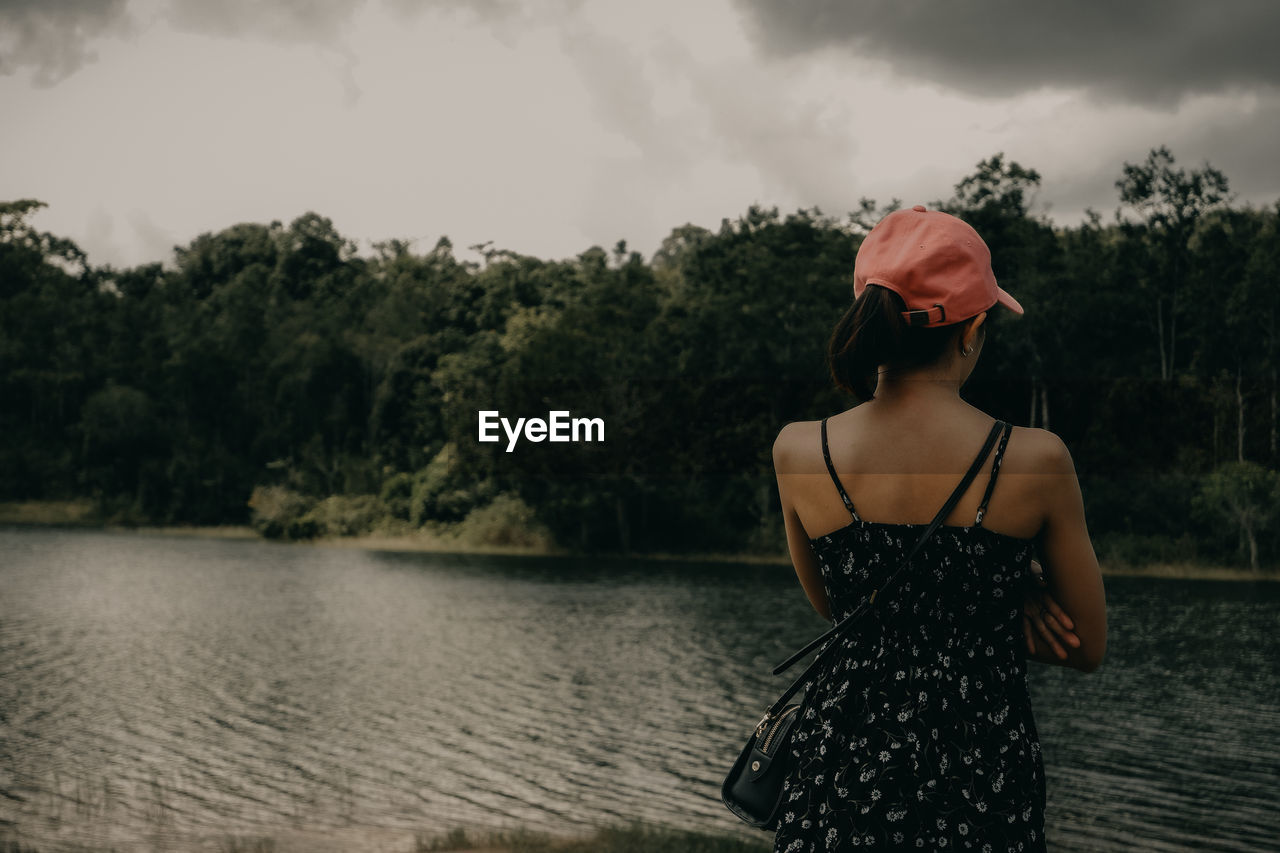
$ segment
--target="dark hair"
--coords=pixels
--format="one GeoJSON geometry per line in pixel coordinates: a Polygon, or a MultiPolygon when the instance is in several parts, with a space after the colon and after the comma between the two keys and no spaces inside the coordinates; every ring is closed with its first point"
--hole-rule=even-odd
{"type": "Polygon", "coordinates": [[[881,364],[898,368],[932,364],[938,360],[961,327],[957,324],[928,328],[908,325],[900,316],[906,307],[900,296],[892,290],[878,285],[868,285],[861,296],[853,302],[835,326],[828,345],[827,360],[829,371],[836,385],[864,401],[874,398],[877,370],[881,364]]]}

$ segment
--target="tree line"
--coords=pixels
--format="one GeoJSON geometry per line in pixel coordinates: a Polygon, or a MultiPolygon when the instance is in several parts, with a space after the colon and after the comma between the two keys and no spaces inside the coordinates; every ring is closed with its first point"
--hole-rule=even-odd
{"type": "MultiPolygon", "coordinates": [[[[365,256],[323,216],[310,212],[287,224],[238,224],[175,248],[172,261],[120,269],[92,264],[75,242],[34,228],[38,200],[0,202],[0,500],[91,497],[106,520],[159,523],[254,523],[267,535],[289,537],[470,525],[490,541],[518,542],[536,528],[550,542],[578,550],[779,552],[786,548],[770,461],[772,440],[783,423],[831,414],[856,402],[831,387],[823,360],[829,330],[852,299],[853,256],[870,225],[899,205],[863,199],[847,217],[755,206],[716,229],[676,227],[648,260],[621,241],[609,251],[595,246],[570,259],[545,260],[484,245],[473,247],[480,261],[460,260],[446,237],[425,253],[404,239],[380,242],[365,256]],[[605,419],[607,436],[601,445],[480,445],[476,413],[484,408],[524,418],[559,410],[605,419]]],[[[970,221],[991,246],[997,279],[1027,307],[1021,319],[993,314],[987,353],[962,393],[994,416],[1058,432],[1072,450],[1102,557],[1127,562],[1198,560],[1274,563],[1280,554],[1277,368],[1280,363],[1280,204],[1261,209],[1234,204],[1225,175],[1212,167],[1185,168],[1163,147],[1117,169],[1115,213],[1061,228],[1033,210],[1040,174],[995,154],[932,205],[970,221]]]]}

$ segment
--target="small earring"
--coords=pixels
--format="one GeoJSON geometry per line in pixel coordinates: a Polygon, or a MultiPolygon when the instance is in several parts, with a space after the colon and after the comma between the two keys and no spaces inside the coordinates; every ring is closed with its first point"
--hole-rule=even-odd
{"type": "Polygon", "coordinates": [[[973,350],[973,346],[968,346],[970,347],[966,347],[962,350],[962,354],[965,358],[972,354],[973,350]]]}

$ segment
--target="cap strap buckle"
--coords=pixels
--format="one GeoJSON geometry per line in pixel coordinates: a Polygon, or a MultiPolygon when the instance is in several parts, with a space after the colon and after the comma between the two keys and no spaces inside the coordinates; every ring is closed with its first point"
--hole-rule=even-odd
{"type": "Polygon", "coordinates": [[[933,307],[925,309],[917,309],[900,312],[903,318],[909,326],[924,326],[933,323],[945,323],[946,316],[944,307],[939,303],[935,303],[933,307]]]}

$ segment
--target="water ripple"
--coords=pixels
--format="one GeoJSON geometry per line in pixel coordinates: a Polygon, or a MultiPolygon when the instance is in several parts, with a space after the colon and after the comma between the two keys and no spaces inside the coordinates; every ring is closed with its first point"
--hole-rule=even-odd
{"type": "MultiPolygon", "coordinates": [[[[786,681],[769,675],[769,667],[822,628],[788,571],[767,567],[389,554],[66,531],[0,530],[0,828],[43,850],[74,843],[132,848],[213,849],[229,835],[269,835],[287,849],[359,849],[373,837],[404,850],[414,834],[462,826],[520,826],[561,833],[605,821],[642,819],[752,837],[718,802],[719,781],[749,729],[786,681]]],[[[1032,689],[1049,779],[1049,829],[1054,850],[1264,850],[1279,833],[1276,744],[1280,742],[1280,661],[1274,637],[1276,586],[1112,580],[1108,584],[1113,635],[1107,666],[1089,677],[1050,666],[1033,670],[1032,689]]]]}

